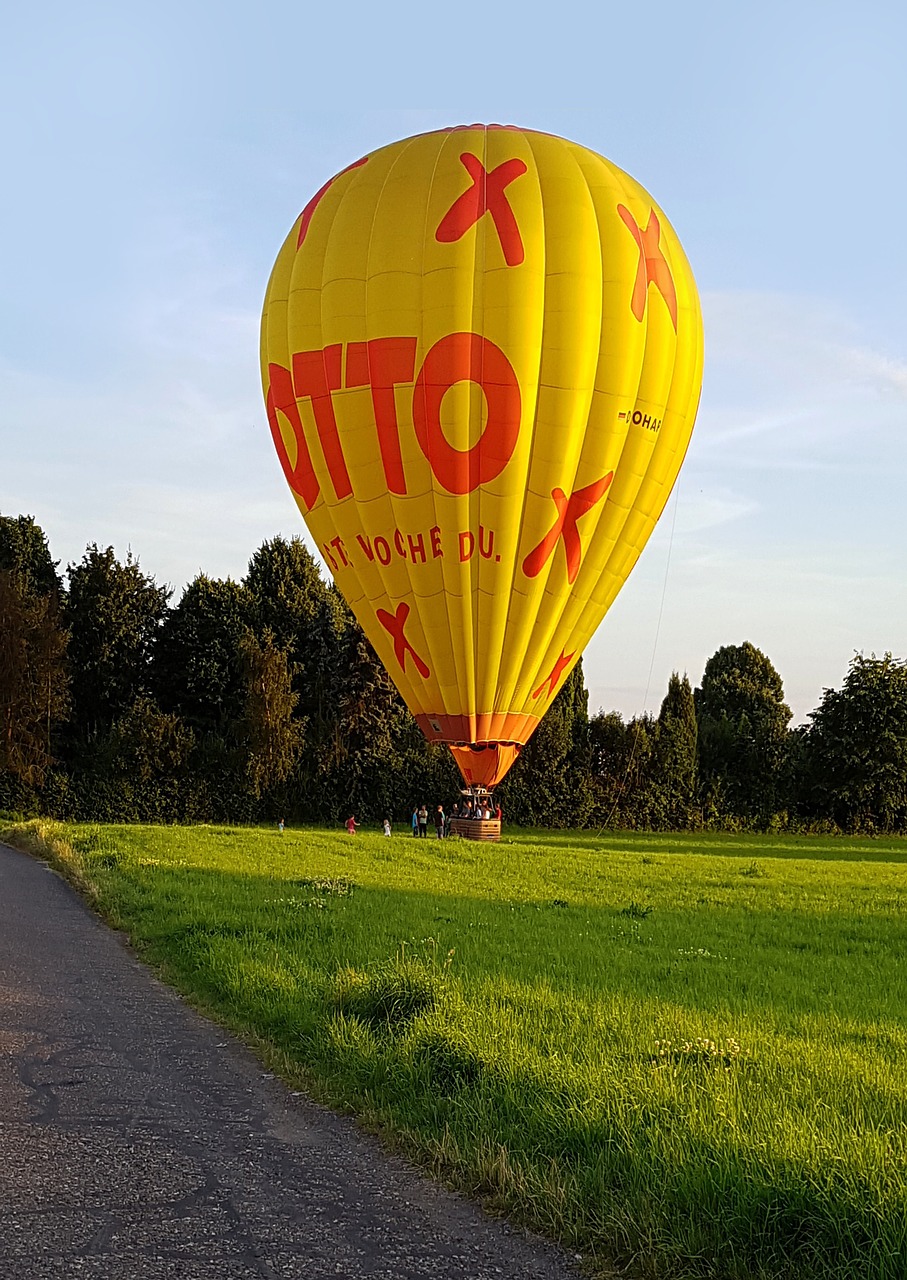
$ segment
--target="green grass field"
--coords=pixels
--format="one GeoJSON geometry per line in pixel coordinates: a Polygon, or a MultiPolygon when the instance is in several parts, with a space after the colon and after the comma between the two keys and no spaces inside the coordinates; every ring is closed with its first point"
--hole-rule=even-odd
{"type": "Polygon", "coordinates": [[[32,826],[25,839],[45,838],[110,921],[128,931],[139,951],[199,1005],[247,1037],[272,1067],[334,1105],[354,1112],[444,1179],[579,1250],[592,1265],[620,1264],[644,1276],[904,1280],[907,1267],[907,840],[514,832],[497,846],[316,830],[32,826]]]}

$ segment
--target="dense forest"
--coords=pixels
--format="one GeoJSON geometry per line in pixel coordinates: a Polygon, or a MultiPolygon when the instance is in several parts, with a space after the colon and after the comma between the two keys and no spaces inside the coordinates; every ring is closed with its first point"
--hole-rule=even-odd
{"type": "MultiPolygon", "coordinates": [[[[30,516],[0,517],[0,810],[80,820],[333,822],[354,812],[363,821],[407,820],[414,803],[449,803],[458,795],[459,776],[447,750],[426,742],[348,609],[300,540],[276,538],[257,549],[241,582],[195,577],[176,603],[133,559],[93,544],[62,576],[42,530],[30,516]]],[[[780,676],[766,655],[746,642],[722,647],[708,660],[698,688],[684,675],[672,674],[659,713],[625,720],[616,712],[589,715],[581,663],[576,667],[497,795],[508,819],[519,824],[673,830],[702,828],[882,832],[907,831],[907,664],[890,656],[854,657],[840,689],[828,689],[806,725],[792,728],[780,676]]]]}

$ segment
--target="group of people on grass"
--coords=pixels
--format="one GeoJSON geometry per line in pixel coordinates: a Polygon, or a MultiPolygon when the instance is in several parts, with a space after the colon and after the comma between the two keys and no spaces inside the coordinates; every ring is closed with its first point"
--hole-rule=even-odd
{"type": "MultiPolygon", "coordinates": [[[[472,797],[454,803],[449,814],[446,814],[442,805],[437,805],[430,816],[438,839],[449,835],[451,821],[457,819],[494,819],[501,820],[502,812],[500,804],[492,808],[492,797],[472,797]]],[[[428,807],[422,804],[413,809],[411,820],[412,832],[415,837],[426,837],[430,818],[428,807]]]]}
{"type": "MultiPolygon", "coordinates": [[[[452,819],[480,819],[501,821],[502,815],[501,805],[497,805],[492,808],[492,796],[467,797],[453,804],[450,814],[446,814],[442,805],[437,805],[431,814],[428,807],[423,803],[413,808],[411,820],[412,833],[414,837],[426,837],[430,821],[434,826],[437,838],[441,839],[450,834],[450,824],[452,819]]],[[[353,836],[360,825],[352,814],[347,820],[345,825],[348,833],[353,836]]],[[[390,819],[386,816],[383,822],[383,832],[385,836],[391,836],[392,832],[390,819]]]]}

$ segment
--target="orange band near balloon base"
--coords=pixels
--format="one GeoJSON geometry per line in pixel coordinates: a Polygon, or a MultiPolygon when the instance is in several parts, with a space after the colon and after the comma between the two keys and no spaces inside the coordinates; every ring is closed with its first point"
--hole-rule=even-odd
{"type": "Polygon", "coordinates": [[[541,721],[537,714],[498,712],[470,714],[416,714],[415,719],[428,740],[441,743],[471,745],[510,743],[524,745],[541,721]]]}
{"type": "Polygon", "coordinates": [[[515,761],[520,751],[539,723],[540,716],[522,713],[489,712],[470,715],[416,714],[416,721],[428,740],[447,744],[467,785],[491,788],[501,781],[515,761]]]}
{"type": "Polygon", "coordinates": [[[521,751],[521,745],[512,743],[488,743],[471,745],[448,745],[467,786],[480,786],[490,789],[497,785],[507,773],[521,751]]]}

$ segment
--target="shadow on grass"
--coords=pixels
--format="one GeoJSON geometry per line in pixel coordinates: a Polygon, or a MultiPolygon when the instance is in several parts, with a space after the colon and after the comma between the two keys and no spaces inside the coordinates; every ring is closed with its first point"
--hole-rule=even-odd
{"type": "Polygon", "coordinates": [[[778,858],[784,860],[857,861],[907,863],[907,837],[887,836],[872,837],[795,835],[784,833],[765,833],[689,832],[663,833],[636,831],[557,831],[529,828],[505,828],[503,839],[515,843],[567,851],[572,848],[605,855],[615,852],[663,855],[702,855],[724,858],[778,858]]]}
{"type": "Polygon", "coordinates": [[[699,1018],[766,1018],[796,1034],[797,1020],[822,1017],[870,1027],[905,1019],[907,986],[901,957],[904,916],[903,898],[889,888],[845,910],[791,905],[797,894],[788,886],[750,875],[748,866],[722,882],[702,885],[704,892],[681,908],[662,904],[672,886],[655,885],[650,896],[633,882],[613,892],[613,905],[597,906],[556,897],[535,901],[515,901],[356,885],[354,878],[301,876],[289,867],[283,876],[138,865],[101,847],[82,857],[85,874],[96,883],[106,910],[164,963],[195,955],[211,940],[234,938],[263,964],[275,955],[325,972],[375,967],[406,948],[450,952],[455,976],[467,987],[492,984],[511,1003],[532,987],[575,998],[618,997],[661,1003],[699,1018]]]}
{"type": "Polygon", "coordinates": [[[708,1134],[687,1125],[675,1099],[597,1098],[533,1071],[483,1061],[456,1032],[418,1031],[403,1045],[351,1026],[337,1029],[323,1042],[321,1071],[351,1081],[361,1106],[404,1125],[413,1153],[472,1193],[489,1197],[493,1205],[563,1241],[662,1277],[790,1277],[845,1280],[860,1274],[878,1280],[901,1280],[905,1235],[903,1191],[892,1178],[882,1186],[854,1170],[819,1169],[810,1161],[775,1156],[717,1130],[708,1134]]]}

